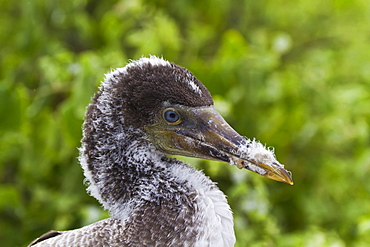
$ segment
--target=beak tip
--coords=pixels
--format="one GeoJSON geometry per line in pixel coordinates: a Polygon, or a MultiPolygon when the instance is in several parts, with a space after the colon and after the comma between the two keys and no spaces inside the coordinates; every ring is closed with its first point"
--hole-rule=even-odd
{"type": "Polygon", "coordinates": [[[273,171],[275,172],[271,172],[271,170],[266,174],[262,176],[268,177],[267,178],[282,182],[292,185],[294,184],[291,174],[291,172],[290,172],[285,169],[281,167],[279,169],[275,170],[273,171]]]}
{"type": "Polygon", "coordinates": [[[291,174],[292,173],[286,170],[284,168],[283,171],[281,175],[282,181],[283,182],[287,183],[291,185],[293,185],[294,184],[291,174]]]}
{"type": "Polygon", "coordinates": [[[288,179],[287,183],[291,184],[289,185],[294,185],[294,183],[292,177],[292,173],[289,171],[287,171],[287,172],[289,176],[288,175],[288,179]]]}

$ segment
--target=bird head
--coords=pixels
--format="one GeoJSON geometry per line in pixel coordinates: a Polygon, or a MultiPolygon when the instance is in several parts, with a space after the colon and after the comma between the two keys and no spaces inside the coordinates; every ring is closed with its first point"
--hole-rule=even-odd
{"type": "Polygon", "coordinates": [[[214,108],[212,97],[206,88],[191,72],[177,65],[153,56],[130,62],[120,73],[115,72],[111,77],[122,82],[115,84],[120,98],[123,98],[123,110],[125,125],[131,126],[135,128],[142,129],[149,141],[160,151],[166,154],[179,155],[226,162],[235,165],[241,169],[247,169],[271,179],[287,183],[293,184],[291,174],[277,161],[273,152],[257,141],[244,138],[234,130],[214,108]]]}

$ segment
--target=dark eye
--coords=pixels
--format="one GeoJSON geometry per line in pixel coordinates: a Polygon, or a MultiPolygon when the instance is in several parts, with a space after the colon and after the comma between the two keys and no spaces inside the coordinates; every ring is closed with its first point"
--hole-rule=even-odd
{"type": "Polygon", "coordinates": [[[166,110],[163,115],[164,118],[168,123],[173,124],[179,124],[180,122],[180,117],[178,113],[173,110],[166,110]]]}

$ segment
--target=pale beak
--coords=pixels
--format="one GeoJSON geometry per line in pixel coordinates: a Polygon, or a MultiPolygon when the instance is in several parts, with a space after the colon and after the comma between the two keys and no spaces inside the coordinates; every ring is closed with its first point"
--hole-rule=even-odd
{"type": "Polygon", "coordinates": [[[171,125],[156,124],[148,127],[147,130],[152,141],[158,149],[168,154],[173,154],[227,162],[235,165],[240,169],[244,168],[274,180],[287,183],[292,185],[293,181],[290,172],[283,168],[285,167],[277,161],[273,152],[265,147],[260,143],[254,140],[245,139],[234,130],[212,106],[206,107],[185,107],[181,106],[182,116],[186,119],[183,123],[175,126],[171,125]]]}

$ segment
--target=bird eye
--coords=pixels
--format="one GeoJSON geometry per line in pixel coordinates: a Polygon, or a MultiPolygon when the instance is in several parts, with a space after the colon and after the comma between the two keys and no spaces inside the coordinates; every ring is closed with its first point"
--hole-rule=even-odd
{"type": "Polygon", "coordinates": [[[169,123],[174,125],[177,124],[181,123],[180,117],[178,113],[175,111],[171,109],[165,111],[164,112],[163,116],[165,120],[169,123]]]}

